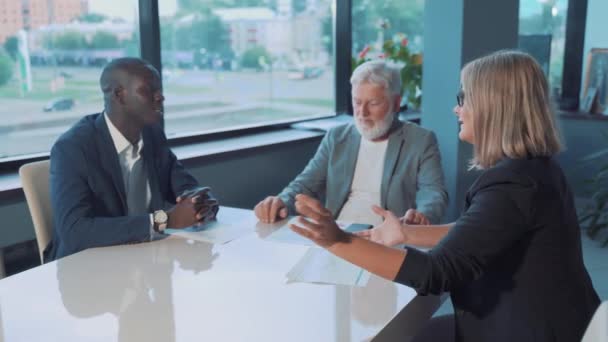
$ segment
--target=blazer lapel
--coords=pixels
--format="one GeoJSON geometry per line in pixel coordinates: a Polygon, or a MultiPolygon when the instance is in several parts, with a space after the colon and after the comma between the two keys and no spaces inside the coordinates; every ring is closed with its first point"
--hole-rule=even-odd
{"type": "MultiPolygon", "coordinates": [[[[361,140],[361,136],[355,130],[351,128],[351,132],[340,143],[339,149],[335,149],[342,152],[341,164],[338,170],[337,185],[337,189],[333,189],[336,192],[335,201],[328,201],[328,209],[333,212],[335,217],[345,203],[351,187],[353,179],[361,140]]],[[[328,199],[331,197],[328,191],[328,199]]],[[[331,191],[332,189],[327,189],[331,191]]]]}
{"type": "Polygon", "coordinates": [[[381,186],[381,207],[386,209],[386,203],[388,195],[388,188],[392,178],[404,144],[404,136],[402,127],[403,123],[396,119],[391,128],[392,132],[388,141],[383,170],[381,186]]]}
{"type": "Polygon", "coordinates": [[[126,197],[123,180],[117,153],[104,117],[105,113],[101,113],[96,119],[95,125],[98,132],[96,136],[97,144],[97,148],[101,162],[101,168],[105,170],[111,177],[115,189],[119,195],[119,199],[121,203],[123,211],[123,215],[127,213],[126,197]]]}

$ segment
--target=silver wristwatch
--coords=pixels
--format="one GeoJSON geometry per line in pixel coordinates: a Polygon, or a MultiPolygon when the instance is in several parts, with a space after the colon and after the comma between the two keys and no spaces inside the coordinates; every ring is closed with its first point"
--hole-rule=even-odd
{"type": "Polygon", "coordinates": [[[154,230],[157,232],[162,233],[167,228],[168,218],[168,214],[163,210],[158,210],[153,213],[154,226],[154,230]]]}

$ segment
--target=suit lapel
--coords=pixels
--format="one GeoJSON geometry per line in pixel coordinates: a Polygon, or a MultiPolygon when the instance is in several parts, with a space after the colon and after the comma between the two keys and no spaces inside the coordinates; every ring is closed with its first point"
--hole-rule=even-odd
{"type": "Polygon", "coordinates": [[[98,133],[96,136],[97,148],[101,163],[101,168],[105,170],[110,176],[115,189],[119,195],[119,199],[122,206],[123,212],[126,216],[127,211],[126,196],[122,174],[117,153],[104,117],[105,113],[101,113],[96,119],[95,125],[98,133]]]}
{"type": "Polygon", "coordinates": [[[341,177],[335,178],[338,180],[337,185],[336,194],[334,203],[328,203],[328,207],[334,214],[335,217],[344,204],[350,191],[351,185],[353,180],[361,139],[361,137],[356,130],[351,127],[351,132],[339,144],[341,145],[337,151],[342,151],[343,155],[342,162],[338,172],[341,177]]]}
{"type": "Polygon", "coordinates": [[[386,203],[388,195],[388,188],[392,178],[404,144],[403,123],[396,119],[392,126],[391,130],[393,131],[389,137],[385,158],[381,186],[381,207],[386,208],[386,203]]]}

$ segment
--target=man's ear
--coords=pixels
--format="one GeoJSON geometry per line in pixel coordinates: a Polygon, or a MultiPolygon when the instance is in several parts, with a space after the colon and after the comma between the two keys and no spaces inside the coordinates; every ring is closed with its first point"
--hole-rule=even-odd
{"type": "Polygon", "coordinates": [[[401,104],[402,97],[400,96],[395,96],[393,105],[395,109],[395,112],[399,112],[399,111],[401,104]]]}

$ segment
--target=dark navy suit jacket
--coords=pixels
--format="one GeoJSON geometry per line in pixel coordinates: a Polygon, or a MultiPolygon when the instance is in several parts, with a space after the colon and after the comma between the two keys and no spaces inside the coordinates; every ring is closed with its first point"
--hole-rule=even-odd
{"type": "MultiPolygon", "coordinates": [[[[58,139],[51,150],[50,167],[50,192],[53,215],[53,229],[52,240],[45,250],[45,260],[54,260],[89,248],[150,240],[150,215],[128,216],[126,195],[117,153],[103,115],[99,113],[84,117],[58,139]]],[[[142,133],[144,143],[143,156],[151,192],[150,211],[168,208],[174,204],[176,197],[186,190],[198,186],[197,181],[188,173],[170,150],[162,128],[158,125],[145,127],[142,133]]]]}

